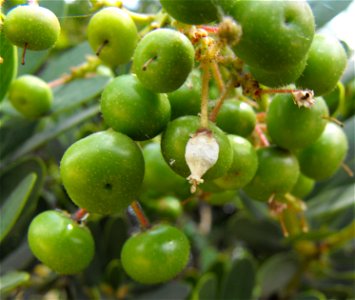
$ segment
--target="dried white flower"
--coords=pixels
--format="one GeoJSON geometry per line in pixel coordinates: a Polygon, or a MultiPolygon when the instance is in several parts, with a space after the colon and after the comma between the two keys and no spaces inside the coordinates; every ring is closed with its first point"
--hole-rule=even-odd
{"type": "Polygon", "coordinates": [[[185,151],[185,156],[186,162],[190,170],[191,174],[186,178],[192,186],[191,187],[191,193],[195,193],[197,185],[203,182],[202,176],[217,162],[219,153],[219,146],[211,131],[204,130],[202,131],[197,131],[189,140],[186,146],[185,151]]]}
{"type": "Polygon", "coordinates": [[[293,99],[296,105],[297,103],[298,107],[300,107],[305,106],[303,107],[309,108],[315,103],[314,94],[315,93],[311,90],[297,90],[293,92],[292,93],[293,99]]]}

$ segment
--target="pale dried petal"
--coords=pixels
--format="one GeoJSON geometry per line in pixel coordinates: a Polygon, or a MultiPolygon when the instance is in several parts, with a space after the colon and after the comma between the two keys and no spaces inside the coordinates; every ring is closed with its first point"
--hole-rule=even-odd
{"type": "Polygon", "coordinates": [[[298,90],[293,92],[292,93],[292,94],[295,104],[297,104],[299,108],[300,107],[305,106],[303,107],[309,108],[315,103],[314,94],[315,93],[311,90],[298,90]]]}

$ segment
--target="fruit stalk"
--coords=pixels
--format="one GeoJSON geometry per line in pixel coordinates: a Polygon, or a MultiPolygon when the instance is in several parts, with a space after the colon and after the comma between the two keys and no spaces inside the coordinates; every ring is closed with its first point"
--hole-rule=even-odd
{"type": "Polygon", "coordinates": [[[233,86],[233,82],[232,80],[227,83],[227,84],[228,85],[223,88],[223,91],[220,96],[215,106],[209,116],[210,121],[215,122],[218,114],[224,102],[224,101],[228,95],[229,92],[233,86]]]}
{"type": "Polygon", "coordinates": [[[201,111],[200,120],[201,128],[208,128],[208,103],[209,83],[210,78],[209,63],[207,62],[201,62],[202,74],[202,83],[201,104],[201,111]]]}
{"type": "Polygon", "coordinates": [[[138,201],[134,200],[130,205],[133,210],[138,221],[142,230],[150,229],[151,225],[149,221],[145,215],[143,210],[138,201]]]}

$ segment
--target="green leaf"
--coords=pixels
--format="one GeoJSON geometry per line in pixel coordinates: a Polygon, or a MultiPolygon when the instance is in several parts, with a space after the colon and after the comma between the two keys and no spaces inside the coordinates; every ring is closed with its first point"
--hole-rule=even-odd
{"type": "Polygon", "coordinates": [[[290,253],[281,253],[273,256],[264,262],[260,268],[258,274],[258,281],[260,285],[263,298],[271,295],[271,294],[280,292],[287,285],[298,269],[298,262],[296,258],[290,253]]]}
{"type": "MultiPolygon", "coordinates": [[[[18,65],[18,74],[19,76],[27,74],[35,74],[46,61],[48,58],[50,50],[36,51],[27,50],[26,52],[25,59],[25,63],[23,66],[20,62],[18,65]]],[[[18,61],[21,62],[22,58],[23,48],[18,48],[18,61]]]]}
{"type": "Polygon", "coordinates": [[[64,132],[88,119],[96,115],[100,110],[99,105],[94,105],[78,113],[76,112],[63,122],[59,123],[47,128],[43,131],[32,136],[16,150],[13,154],[6,157],[5,160],[10,161],[14,160],[38,148],[59,135],[64,132]]]}
{"type": "Polygon", "coordinates": [[[209,300],[207,299],[215,300],[217,296],[217,288],[218,284],[217,279],[215,274],[211,273],[206,273],[198,280],[197,284],[194,289],[191,298],[191,300],[209,300]]]}
{"type": "Polygon", "coordinates": [[[0,31],[0,55],[4,61],[0,65],[1,82],[0,87],[0,103],[4,99],[12,80],[16,77],[17,73],[17,47],[13,46],[4,35],[3,31],[0,31]]]}
{"type": "Polygon", "coordinates": [[[86,58],[88,54],[94,55],[88,43],[85,42],[71,49],[64,52],[54,59],[49,60],[45,68],[40,74],[41,78],[46,81],[51,81],[60,77],[64,74],[69,74],[72,67],[77,66],[85,62],[86,58]]]}
{"type": "Polygon", "coordinates": [[[248,255],[244,255],[241,257],[237,258],[233,261],[232,266],[228,273],[226,275],[223,282],[222,287],[221,299],[231,299],[239,300],[248,299],[252,299],[252,295],[255,283],[256,275],[256,271],[255,264],[252,258],[248,255]]]}
{"type": "Polygon", "coordinates": [[[1,221],[0,224],[0,243],[4,239],[16,222],[22,211],[25,205],[34,186],[37,176],[35,173],[31,173],[24,178],[12,192],[7,198],[2,206],[1,205],[0,216],[1,221]]]}
{"type": "Polygon", "coordinates": [[[52,113],[58,113],[67,110],[84,103],[99,95],[106,85],[111,78],[104,76],[97,76],[92,78],[78,79],[73,81],[54,89],[54,101],[52,109],[52,113]]]}
{"type": "Polygon", "coordinates": [[[307,202],[308,208],[306,212],[306,215],[311,218],[332,218],[336,215],[343,212],[345,210],[353,208],[355,191],[355,183],[347,185],[325,190],[314,197],[307,202]]]}
{"type": "Polygon", "coordinates": [[[12,229],[10,234],[4,239],[1,245],[2,250],[0,254],[2,258],[8,254],[13,252],[16,247],[20,244],[26,235],[28,226],[33,217],[33,215],[37,207],[38,199],[39,195],[42,190],[45,178],[45,166],[41,159],[28,157],[17,161],[14,163],[9,165],[5,168],[1,169],[0,174],[1,191],[0,200],[1,205],[5,205],[6,200],[16,188],[24,178],[33,173],[36,174],[37,179],[29,197],[17,221],[12,229]]]}
{"type": "Polygon", "coordinates": [[[317,28],[321,27],[327,23],[337,15],[347,8],[352,1],[350,0],[341,0],[343,1],[335,0],[325,0],[321,1],[317,0],[308,0],[309,3],[312,9],[314,15],[317,28]]]}
{"type": "Polygon", "coordinates": [[[309,290],[311,291],[306,291],[298,294],[298,295],[295,296],[295,300],[325,300],[327,299],[326,296],[319,291],[315,290],[309,290]]]}
{"type": "Polygon", "coordinates": [[[63,0],[57,0],[55,1],[41,1],[40,5],[50,10],[58,17],[59,21],[62,21],[66,14],[67,6],[66,2],[63,0]]]}
{"type": "Polygon", "coordinates": [[[153,290],[149,292],[146,292],[137,297],[134,298],[137,300],[147,300],[168,299],[181,300],[185,300],[190,292],[191,288],[190,286],[184,283],[178,282],[170,282],[153,290]]]}
{"type": "Polygon", "coordinates": [[[30,274],[26,272],[12,271],[0,277],[0,294],[3,296],[7,295],[8,293],[21,286],[27,283],[30,279],[30,274]]]}

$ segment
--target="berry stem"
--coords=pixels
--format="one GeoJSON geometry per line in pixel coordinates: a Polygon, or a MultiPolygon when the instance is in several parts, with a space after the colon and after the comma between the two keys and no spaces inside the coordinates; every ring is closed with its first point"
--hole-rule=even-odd
{"type": "Polygon", "coordinates": [[[225,90],[225,85],[217,62],[215,61],[214,60],[211,64],[212,74],[216,82],[220,93],[223,93],[225,90]]]}
{"type": "Polygon", "coordinates": [[[99,56],[104,47],[110,42],[108,40],[104,40],[103,42],[99,47],[96,53],[95,52],[96,56],[99,56]]]}
{"type": "Polygon", "coordinates": [[[25,65],[25,57],[28,45],[27,41],[24,45],[23,51],[22,54],[21,64],[24,65],[25,65]]]}
{"type": "Polygon", "coordinates": [[[228,95],[228,94],[233,86],[233,81],[229,81],[220,96],[218,100],[209,117],[210,121],[215,122],[218,114],[224,102],[224,101],[228,95]]]}
{"type": "Polygon", "coordinates": [[[342,163],[341,166],[345,172],[346,172],[349,177],[354,177],[354,174],[350,167],[346,164],[344,163],[342,163]]]}
{"type": "Polygon", "coordinates": [[[78,222],[83,220],[84,219],[88,216],[88,212],[87,210],[83,208],[79,208],[72,216],[72,219],[78,222]]]}
{"type": "Polygon", "coordinates": [[[140,226],[142,230],[145,230],[151,227],[151,225],[144,212],[141,206],[138,201],[134,200],[130,205],[135,214],[136,217],[139,222],[140,226]]]}
{"type": "Polygon", "coordinates": [[[263,147],[267,147],[270,146],[270,143],[264,133],[260,125],[258,124],[256,124],[255,129],[255,131],[260,140],[261,144],[263,147]]]}
{"type": "Polygon", "coordinates": [[[209,67],[210,63],[208,62],[201,62],[202,74],[202,82],[201,103],[201,113],[200,117],[201,123],[200,122],[201,128],[208,128],[208,106],[209,86],[210,74],[209,67]]]}

